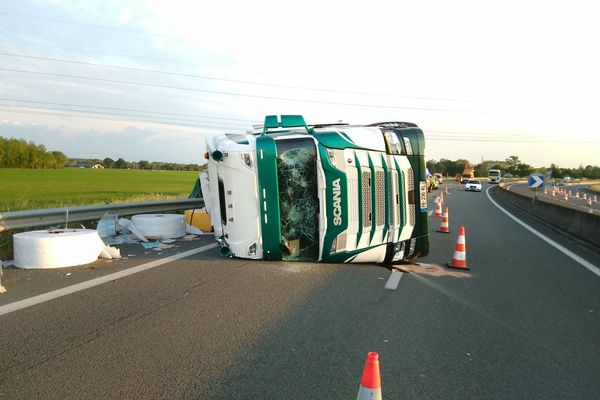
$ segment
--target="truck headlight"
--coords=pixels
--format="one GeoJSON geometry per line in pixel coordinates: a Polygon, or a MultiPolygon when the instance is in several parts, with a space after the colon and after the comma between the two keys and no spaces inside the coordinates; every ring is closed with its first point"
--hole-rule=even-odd
{"type": "Polygon", "coordinates": [[[330,250],[330,254],[332,254],[336,253],[337,247],[336,240],[333,240],[330,250]]]}
{"type": "Polygon", "coordinates": [[[347,236],[346,231],[345,231],[341,233],[333,240],[330,250],[330,254],[333,254],[337,252],[342,252],[346,250],[347,236]]]}
{"type": "Polygon", "coordinates": [[[331,165],[336,166],[335,153],[335,151],[331,149],[327,149],[327,154],[330,161],[331,165]]]}
{"type": "Polygon", "coordinates": [[[242,153],[241,155],[243,163],[249,168],[252,169],[253,165],[253,163],[252,158],[250,153],[242,153]]]}
{"type": "Polygon", "coordinates": [[[255,256],[257,251],[257,245],[256,243],[252,243],[248,248],[247,253],[248,256],[255,256]]]}

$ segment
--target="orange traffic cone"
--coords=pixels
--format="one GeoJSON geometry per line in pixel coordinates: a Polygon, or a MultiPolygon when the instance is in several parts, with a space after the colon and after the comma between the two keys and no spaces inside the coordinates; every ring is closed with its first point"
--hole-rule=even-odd
{"type": "Polygon", "coordinates": [[[445,194],[448,195],[448,186],[445,186],[445,194]]]}
{"type": "Polygon", "coordinates": [[[437,200],[435,211],[433,215],[434,215],[434,217],[442,218],[443,217],[442,212],[442,202],[440,198],[438,198],[438,202],[437,200]]]}
{"type": "Polygon", "coordinates": [[[453,256],[452,261],[446,264],[448,267],[453,268],[465,270],[469,270],[466,260],[466,251],[465,230],[464,226],[460,226],[458,238],[455,246],[455,250],[453,256]]]}
{"type": "Polygon", "coordinates": [[[446,233],[450,233],[449,229],[448,220],[448,207],[445,207],[441,225],[437,232],[446,233]]]}
{"type": "Polygon", "coordinates": [[[374,352],[369,352],[367,358],[363,372],[358,394],[357,400],[382,400],[381,386],[379,366],[378,353],[374,352]]]}
{"type": "Polygon", "coordinates": [[[442,193],[444,192],[440,193],[440,201],[443,205],[444,199],[444,193],[442,193]]]}

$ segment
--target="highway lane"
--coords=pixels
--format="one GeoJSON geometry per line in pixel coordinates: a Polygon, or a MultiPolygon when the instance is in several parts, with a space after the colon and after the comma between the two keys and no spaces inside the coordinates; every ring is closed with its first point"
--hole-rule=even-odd
{"type": "MultiPolygon", "coordinates": [[[[452,183],[444,202],[450,209],[450,234],[435,233],[441,221],[431,216],[432,252],[420,262],[428,265],[407,266],[396,290],[384,289],[391,271],[375,265],[332,265],[252,262],[244,260],[218,258],[214,249],[54,300],[1,316],[0,398],[20,399],[39,398],[83,399],[91,398],[247,399],[354,398],[367,351],[379,351],[384,398],[460,399],[553,398],[596,399],[600,394],[597,372],[600,368],[600,278],[521,227],[496,208],[483,193],[464,192],[452,183]],[[468,272],[451,275],[448,269],[436,266],[450,261],[459,224],[466,227],[468,272]]],[[[512,209],[508,210],[600,267],[598,249],[591,248],[512,209]]],[[[16,274],[21,271],[5,270],[3,281],[13,298],[0,298],[0,305],[23,298],[21,287],[30,296],[44,290],[43,284],[32,284],[39,276],[28,271],[29,280],[16,274]]],[[[69,269],[72,278],[83,280],[146,262],[142,253],[121,262],[69,269]]],[[[207,236],[197,241],[182,243],[172,254],[211,242],[207,236]]],[[[65,284],[67,271],[47,281],[52,289],[65,284]]],[[[137,245],[130,245],[125,253],[134,253],[137,245]]]]}

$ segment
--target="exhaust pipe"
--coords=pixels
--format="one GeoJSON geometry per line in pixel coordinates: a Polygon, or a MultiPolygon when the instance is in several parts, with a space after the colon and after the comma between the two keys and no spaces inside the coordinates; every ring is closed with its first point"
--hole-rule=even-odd
{"type": "Polygon", "coordinates": [[[223,246],[225,247],[221,247],[219,251],[219,255],[222,257],[229,257],[232,255],[231,251],[229,247],[223,246]]]}
{"type": "Polygon", "coordinates": [[[218,150],[211,152],[211,156],[215,161],[219,162],[223,160],[224,156],[222,152],[218,150]]]}

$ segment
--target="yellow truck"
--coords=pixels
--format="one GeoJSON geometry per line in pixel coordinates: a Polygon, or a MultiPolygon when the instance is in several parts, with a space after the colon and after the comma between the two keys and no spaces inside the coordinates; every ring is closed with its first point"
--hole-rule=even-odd
{"type": "Polygon", "coordinates": [[[465,167],[461,176],[460,182],[463,184],[467,182],[469,180],[474,178],[474,171],[475,169],[473,165],[470,164],[465,167]]]}

